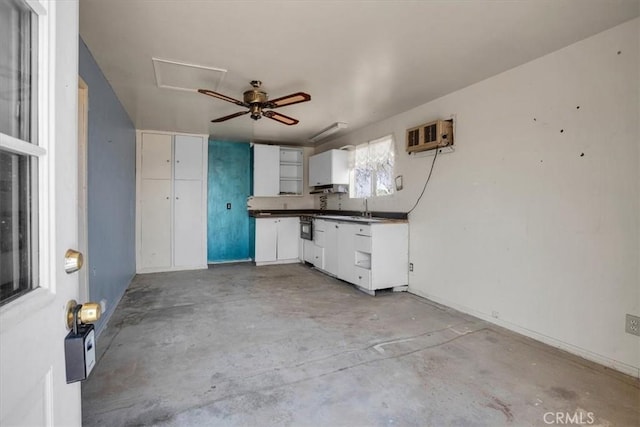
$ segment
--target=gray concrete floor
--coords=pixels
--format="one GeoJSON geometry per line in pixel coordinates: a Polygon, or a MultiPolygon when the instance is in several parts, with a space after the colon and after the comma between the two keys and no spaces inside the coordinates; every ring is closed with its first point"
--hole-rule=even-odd
{"type": "Polygon", "coordinates": [[[84,426],[158,425],[177,426],[452,426],[549,425],[544,421],[558,421],[556,413],[567,414],[585,425],[640,426],[640,390],[639,381],[408,293],[383,293],[373,297],[302,265],[258,267],[240,264],[213,267],[208,270],[140,275],[135,278],[98,342],[99,363],[82,387],[84,426]]]}

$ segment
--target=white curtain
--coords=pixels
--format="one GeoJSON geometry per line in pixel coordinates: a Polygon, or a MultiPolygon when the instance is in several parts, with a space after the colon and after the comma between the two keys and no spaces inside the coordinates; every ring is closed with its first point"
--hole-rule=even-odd
{"type": "Polygon", "coordinates": [[[351,176],[350,189],[350,197],[355,198],[365,198],[390,194],[394,192],[393,181],[393,175],[395,155],[395,145],[391,134],[382,138],[358,145],[355,150],[351,152],[350,163],[351,176]]]}

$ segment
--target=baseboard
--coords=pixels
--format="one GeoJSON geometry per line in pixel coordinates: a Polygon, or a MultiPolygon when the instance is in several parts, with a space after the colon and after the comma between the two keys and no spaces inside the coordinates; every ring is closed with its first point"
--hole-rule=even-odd
{"type": "Polygon", "coordinates": [[[427,294],[409,286],[408,292],[418,296],[476,317],[483,320],[518,333],[551,346],[568,352],[588,360],[631,376],[640,379],[640,367],[636,367],[567,343],[562,341],[519,326],[501,319],[497,319],[489,315],[432,295],[427,294]]]}
{"type": "Polygon", "coordinates": [[[168,267],[148,268],[144,268],[136,270],[136,274],[146,274],[150,273],[169,272],[182,271],[195,270],[208,269],[208,265],[203,265],[194,266],[178,267],[168,267]]]}
{"type": "Polygon", "coordinates": [[[276,265],[283,264],[287,264],[300,263],[300,260],[297,258],[293,259],[283,260],[272,261],[268,261],[256,262],[256,266],[276,265]]]}
{"type": "Polygon", "coordinates": [[[254,260],[251,258],[247,258],[245,259],[232,260],[220,261],[208,261],[208,265],[212,265],[229,264],[242,263],[251,262],[254,260]]]}
{"type": "Polygon", "coordinates": [[[115,310],[122,299],[124,295],[131,285],[132,282],[135,277],[135,273],[129,280],[127,285],[122,291],[118,297],[117,301],[113,301],[109,306],[105,313],[102,313],[101,319],[100,328],[96,330],[96,336],[98,340],[103,332],[108,328],[108,324],[115,310]]]}

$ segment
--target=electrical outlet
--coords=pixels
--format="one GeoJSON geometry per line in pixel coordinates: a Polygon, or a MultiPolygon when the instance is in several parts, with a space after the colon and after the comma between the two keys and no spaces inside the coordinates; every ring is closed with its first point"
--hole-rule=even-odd
{"type": "Polygon", "coordinates": [[[413,272],[413,263],[409,263],[409,271],[412,272],[413,272]]]}
{"type": "Polygon", "coordinates": [[[626,319],[625,330],[627,333],[635,335],[640,336],[640,317],[629,314],[626,314],[626,319]]]}

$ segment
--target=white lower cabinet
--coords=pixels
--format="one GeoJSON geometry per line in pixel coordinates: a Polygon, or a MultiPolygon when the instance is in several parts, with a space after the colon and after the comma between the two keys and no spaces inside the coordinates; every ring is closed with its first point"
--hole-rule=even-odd
{"type": "Polygon", "coordinates": [[[315,258],[315,250],[316,246],[312,240],[303,240],[303,257],[302,259],[306,262],[312,264],[314,264],[315,258]]]}
{"type": "Polygon", "coordinates": [[[337,276],[339,279],[349,282],[354,283],[355,276],[354,272],[355,256],[354,236],[356,231],[357,225],[352,223],[339,223],[336,228],[337,232],[337,251],[338,255],[337,276]]]}
{"type": "Polygon", "coordinates": [[[139,268],[146,268],[150,269],[163,268],[171,265],[171,221],[172,191],[170,179],[142,179],[139,195],[140,210],[138,215],[145,220],[140,222],[139,232],[140,236],[139,257],[139,268]]]}
{"type": "Polygon", "coordinates": [[[402,288],[408,286],[408,223],[382,223],[366,224],[328,220],[314,220],[314,240],[316,253],[314,266],[323,271],[355,285],[371,293],[378,289],[395,288],[402,288]]]}
{"type": "Polygon", "coordinates": [[[257,218],[255,230],[255,261],[256,265],[278,264],[299,262],[299,217],[291,217],[289,218],[257,218]]]}
{"type": "Polygon", "coordinates": [[[174,204],[174,263],[176,266],[191,267],[197,267],[202,265],[202,255],[206,250],[201,234],[203,229],[203,219],[202,210],[203,206],[202,191],[202,182],[197,180],[175,180],[174,187],[174,193],[175,197],[174,204]]]}
{"type": "Polygon", "coordinates": [[[324,247],[323,245],[324,270],[330,274],[338,277],[339,250],[338,241],[338,232],[339,226],[337,222],[328,221],[324,233],[324,247]]]}

